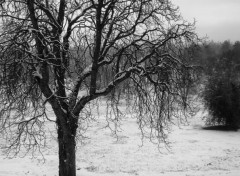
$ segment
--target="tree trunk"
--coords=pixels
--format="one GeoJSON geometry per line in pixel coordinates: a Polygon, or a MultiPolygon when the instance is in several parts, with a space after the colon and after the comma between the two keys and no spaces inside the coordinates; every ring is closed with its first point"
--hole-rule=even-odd
{"type": "Polygon", "coordinates": [[[76,165],[75,148],[76,144],[75,139],[75,135],[73,135],[69,132],[66,132],[62,130],[61,126],[58,126],[58,135],[59,153],[59,176],[76,176],[76,165]]]}

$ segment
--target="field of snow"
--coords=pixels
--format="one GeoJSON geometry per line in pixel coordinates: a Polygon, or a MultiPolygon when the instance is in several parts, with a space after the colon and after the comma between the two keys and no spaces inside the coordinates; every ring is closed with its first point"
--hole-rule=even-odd
{"type": "MultiPolygon", "coordinates": [[[[168,150],[164,147],[158,150],[157,146],[145,139],[142,147],[141,135],[135,120],[130,118],[122,121],[122,132],[120,132],[118,140],[114,138],[111,132],[108,128],[104,128],[106,125],[106,121],[100,117],[97,121],[93,123],[85,135],[89,138],[84,141],[84,144],[78,144],[77,153],[77,175],[80,176],[240,176],[240,131],[222,131],[206,130],[202,129],[204,122],[200,119],[203,115],[200,111],[196,116],[189,120],[189,125],[174,126],[171,133],[168,138],[170,143],[168,150]]],[[[57,143],[54,137],[50,136],[48,146],[44,151],[45,163],[40,156],[33,159],[29,156],[22,158],[17,157],[12,159],[5,158],[3,152],[0,156],[0,176],[58,176],[58,168],[57,143]]],[[[55,128],[49,124],[49,128],[55,128]]]]}

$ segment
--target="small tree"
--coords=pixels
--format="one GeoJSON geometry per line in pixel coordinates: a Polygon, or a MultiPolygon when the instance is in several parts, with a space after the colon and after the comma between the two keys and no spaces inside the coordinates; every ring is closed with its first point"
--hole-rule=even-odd
{"type": "MultiPolygon", "coordinates": [[[[36,150],[39,146],[44,145],[45,135],[44,122],[50,120],[47,116],[45,107],[48,102],[56,115],[56,121],[59,149],[59,176],[76,176],[75,152],[77,131],[82,128],[85,119],[83,113],[89,103],[98,98],[110,94],[115,90],[126,81],[131,86],[132,104],[137,115],[139,127],[142,129],[143,135],[151,138],[155,137],[160,141],[165,140],[164,129],[178,109],[186,106],[187,99],[182,94],[184,87],[183,80],[191,79],[190,68],[182,58],[181,51],[196,41],[193,25],[186,22],[179,16],[178,11],[168,0],[83,0],[79,1],[63,0],[6,0],[1,2],[0,16],[1,20],[0,47],[0,65],[1,69],[0,78],[1,104],[0,111],[1,131],[7,131],[9,145],[8,149],[17,152],[25,147],[27,151],[36,150]],[[148,134],[146,128],[152,129],[148,134]]],[[[111,99],[113,104],[118,104],[115,99],[111,99]]]]}
{"type": "Polygon", "coordinates": [[[204,101],[206,106],[209,111],[210,115],[207,119],[206,123],[209,125],[218,125],[216,124],[229,126],[236,127],[239,125],[240,115],[240,91],[239,87],[240,86],[235,83],[227,81],[228,78],[211,78],[208,82],[205,88],[204,95],[204,101]]]}
{"type": "Polygon", "coordinates": [[[222,46],[226,49],[218,59],[216,64],[213,66],[211,75],[208,76],[207,84],[205,85],[205,89],[203,93],[203,96],[206,107],[209,111],[210,116],[207,119],[206,123],[209,125],[224,125],[233,127],[235,130],[240,124],[240,86],[239,77],[238,64],[238,60],[235,59],[234,54],[236,52],[229,47],[230,46],[226,47],[226,41],[222,46]]]}

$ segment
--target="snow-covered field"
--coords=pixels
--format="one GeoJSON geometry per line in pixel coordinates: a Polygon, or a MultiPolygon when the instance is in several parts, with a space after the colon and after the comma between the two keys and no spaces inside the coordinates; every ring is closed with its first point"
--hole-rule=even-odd
{"type": "MultiPolygon", "coordinates": [[[[89,137],[84,144],[78,144],[77,155],[77,175],[80,176],[240,176],[240,130],[236,132],[228,131],[203,130],[202,127],[204,124],[201,118],[203,114],[200,111],[194,118],[189,120],[189,125],[174,126],[171,133],[168,138],[171,143],[169,150],[165,148],[158,150],[157,146],[146,140],[141,147],[141,135],[135,120],[130,118],[123,121],[122,126],[123,131],[119,135],[118,141],[116,140],[108,128],[104,128],[107,122],[102,118],[93,123],[85,135],[89,137]]],[[[45,162],[43,163],[40,156],[32,160],[30,155],[22,158],[5,159],[3,152],[0,156],[0,176],[58,176],[58,168],[57,143],[54,137],[50,137],[48,147],[44,151],[45,162]]]]}

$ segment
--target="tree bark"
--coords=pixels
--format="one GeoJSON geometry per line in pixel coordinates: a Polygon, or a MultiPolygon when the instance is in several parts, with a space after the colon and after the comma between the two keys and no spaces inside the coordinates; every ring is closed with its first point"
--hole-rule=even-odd
{"type": "Polygon", "coordinates": [[[75,135],[70,132],[70,129],[69,131],[65,131],[60,127],[62,126],[58,124],[58,135],[59,153],[59,176],[76,176],[76,163],[75,148],[76,146],[75,135]]]}

